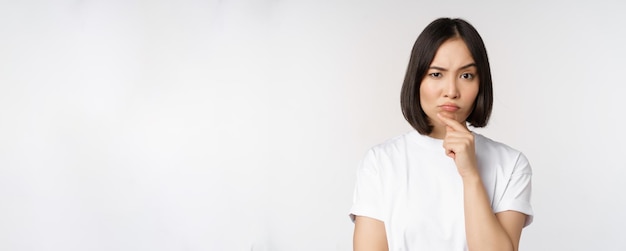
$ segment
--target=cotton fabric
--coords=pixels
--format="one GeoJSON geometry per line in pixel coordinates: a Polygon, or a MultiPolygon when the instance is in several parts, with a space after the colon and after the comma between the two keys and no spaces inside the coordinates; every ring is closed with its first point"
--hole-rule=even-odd
{"type": "MultiPolygon", "coordinates": [[[[389,249],[394,251],[445,250],[467,250],[464,221],[463,184],[453,159],[445,155],[442,140],[422,135],[414,130],[373,147],[366,153],[358,169],[352,207],[349,213],[353,221],[355,215],[365,216],[383,221],[385,225],[389,249]]],[[[517,211],[528,215],[525,226],[529,225],[533,219],[533,211],[530,203],[532,170],[527,158],[519,151],[474,132],[475,140],[475,148],[479,172],[491,203],[494,213],[510,210],[517,211]]]]}

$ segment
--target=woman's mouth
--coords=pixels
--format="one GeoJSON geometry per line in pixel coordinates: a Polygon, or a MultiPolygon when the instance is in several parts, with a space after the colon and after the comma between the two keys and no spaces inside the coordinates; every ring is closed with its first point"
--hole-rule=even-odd
{"type": "Polygon", "coordinates": [[[444,111],[451,112],[455,112],[460,109],[457,105],[451,104],[443,104],[445,105],[440,105],[439,108],[444,111]]]}

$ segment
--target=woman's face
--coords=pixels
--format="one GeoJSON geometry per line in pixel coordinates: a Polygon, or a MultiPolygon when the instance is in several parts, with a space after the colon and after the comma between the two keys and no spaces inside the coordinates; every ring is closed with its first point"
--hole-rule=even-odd
{"type": "Polygon", "coordinates": [[[444,42],[439,48],[425,76],[422,80],[419,91],[421,107],[428,117],[430,122],[434,126],[433,132],[442,132],[440,128],[445,128],[443,123],[437,117],[437,113],[441,113],[444,116],[454,119],[465,126],[465,122],[472,110],[479,88],[479,81],[475,62],[464,41],[459,38],[453,38],[444,42]]]}

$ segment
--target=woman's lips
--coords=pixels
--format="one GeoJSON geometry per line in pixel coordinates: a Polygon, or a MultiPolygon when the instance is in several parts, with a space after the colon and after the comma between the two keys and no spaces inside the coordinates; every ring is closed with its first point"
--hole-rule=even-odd
{"type": "Polygon", "coordinates": [[[439,106],[441,110],[449,112],[454,112],[460,109],[459,107],[453,104],[444,104],[439,106]]]}

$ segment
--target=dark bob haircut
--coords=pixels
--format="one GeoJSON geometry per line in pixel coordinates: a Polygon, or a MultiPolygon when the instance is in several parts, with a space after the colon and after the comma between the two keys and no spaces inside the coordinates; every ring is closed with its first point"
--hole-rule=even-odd
{"type": "Polygon", "coordinates": [[[468,48],[476,64],[479,81],[479,90],[471,112],[466,120],[472,127],[483,127],[487,125],[492,110],[493,98],[492,80],[487,53],[482,39],[474,27],[466,21],[461,19],[439,18],[428,25],[418,37],[413,47],[401,92],[401,106],[402,112],[405,118],[420,134],[429,135],[432,131],[433,127],[421,106],[419,92],[421,83],[427,72],[437,51],[442,43],[452,38],[459,38],[463,40],[468,48]]]}

